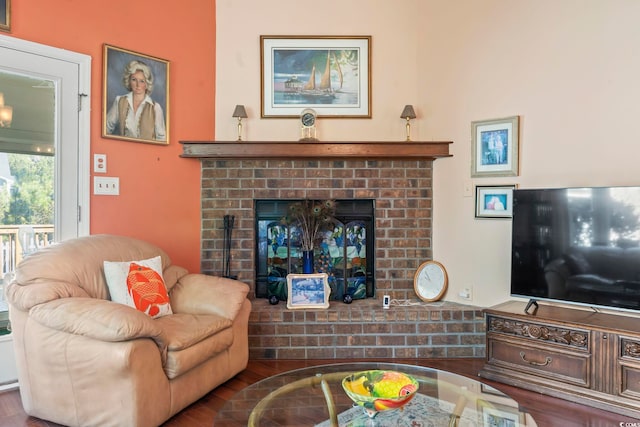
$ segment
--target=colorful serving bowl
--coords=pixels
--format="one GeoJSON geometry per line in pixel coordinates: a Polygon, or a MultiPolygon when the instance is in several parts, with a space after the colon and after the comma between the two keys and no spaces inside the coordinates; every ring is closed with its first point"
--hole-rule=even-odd
{"type": "Polygon", "coordinates": [[[348,396],[358,405],[363,407],[365,411],[370,417],[374,417],[378,412],[400,408],[411,400],[417,391],[419,386],[418,382],[411,376],[400,372],[387,370],[369,370],[348,375],[342,381],[342,386],[348,396]]]}

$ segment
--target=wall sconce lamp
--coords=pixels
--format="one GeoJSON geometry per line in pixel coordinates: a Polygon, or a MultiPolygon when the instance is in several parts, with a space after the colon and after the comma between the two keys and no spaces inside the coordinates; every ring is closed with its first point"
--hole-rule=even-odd
{"type": "Polygon", "coordinates": [[[410,120],[416,118],[416,114],[412,105],[405,105],[400,117],[406,119],[406,141],[410,141],[410,120]]]}
{"type": "Polygon", "coordinates": [[[4,128],[5,127],[7,128],[11,126],[12,121],[13,107],[4,104],[4,94],[0,92],[0,127],[4,128]]]}
{"type": "Polygon", "coordinates": [[[236,105],[235,109],[232,115],[232,117],[234,117],[238,118],[238,141],[242,140],[241,136],[242,134],[242,118],[248,118],[244,105],[236,105]]]}

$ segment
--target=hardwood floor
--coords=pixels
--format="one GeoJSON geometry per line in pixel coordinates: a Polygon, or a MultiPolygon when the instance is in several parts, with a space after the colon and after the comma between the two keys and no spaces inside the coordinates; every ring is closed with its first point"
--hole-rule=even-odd
{"type": "MultiPolygon", "coordinates": [[[[486,380],[481,380],[507,394],[519,402],[522,410],[530,413],[536,421],[538,427],[633,427],[640,426],[640,419],[633,419],[610,412],[599,410],[560,399],[546,396],[486,380]]],[[[249,362],[247,369],[185,409],[162,425],[168,427],[212,427],[216,413],[234,394],[245,387],[271,375],[293,369],[320,364],[343,362],[343,360],[257,360],[249,362]]],[[[27,416],[23,411],[18,389],[0,393],[0,427],[59,427],[61,425],[27,416]]],[[[466,376],[478,379],[477,374],[484,363],[484,359],[406,359],[393,362],[415,364],[445,370],[466,376]]]]}

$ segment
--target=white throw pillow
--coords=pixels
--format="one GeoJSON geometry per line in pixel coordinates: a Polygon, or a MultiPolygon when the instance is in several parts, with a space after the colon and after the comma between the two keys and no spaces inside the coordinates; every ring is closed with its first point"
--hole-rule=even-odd
{"type": "Polygon", "coordinates": [[[144,312],[154,318],[172,314],[172,310],[168,299],[167,292],[162,275],[162,267],[161,256],[148,259],[123,262],[104,261],[104,267],[105,277],[112,301],[132,307],[144,312]],[[154,303],[150,305],[148,300],[140,299],[140,295],[133,295],[128,282],[132,264],[148,269],[153,270],[153,279],[150,283],[159,288],[152,295],[161,294],[160,303],[154,303]]]}

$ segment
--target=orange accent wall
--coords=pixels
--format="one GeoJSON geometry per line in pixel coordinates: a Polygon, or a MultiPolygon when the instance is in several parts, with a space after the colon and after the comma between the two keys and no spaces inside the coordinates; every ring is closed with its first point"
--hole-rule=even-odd
{"type": "Polygon", "coordinates": [[[180,158],[181,148],[179,140],[214,139],[215,61],[215,2],[210,0],[190,0],[188,7],[173,0],[112,0],[105,2],[78,0],[53,1],[49,0],[12,1],[11,36],[92,56],[91,113],[91,153],[107,154],[107,175],[120,177],[120,196],[91,196],[91,234],[106,233],[126,235],[150,241],[168,252],[174,263],[194,271],[200,271],[200,163],[196,160],[180,158]],[[102,138],[102,50],[105,43],[170,61],[169,98],[170,142],[169,147],[102,138]]]}

